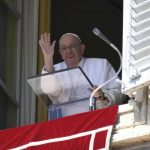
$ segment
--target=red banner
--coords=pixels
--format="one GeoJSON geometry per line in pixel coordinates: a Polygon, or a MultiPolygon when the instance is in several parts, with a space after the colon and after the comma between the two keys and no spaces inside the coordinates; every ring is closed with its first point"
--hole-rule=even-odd
{"type": "Polygon", "coordinates": [[[24,149],[31,150],[37,149],[35,150],[97,150],[97,149],[101,150],[105,150],[109,149],[110,138],[111,134],[112,128],[115,122],[118,110],[118,106],[114,106],[110,107],[99,110],[83,113],[70,116],[46,122],[38,123],[32,125],[14,128],[0,131],[0,150],[5,150],[9,149],[14,150],[20,150],[24,149]]]}

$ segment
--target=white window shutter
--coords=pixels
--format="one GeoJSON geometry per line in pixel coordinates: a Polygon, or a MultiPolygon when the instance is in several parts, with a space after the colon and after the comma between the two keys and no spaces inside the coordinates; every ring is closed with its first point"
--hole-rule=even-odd
{"type": "Polygon", "coordinates": [[[124,83],[123,92],[126,93],[133,91],[138,88],[149,85],[150,83],[150,0],[124,0],[123,22],[123,59],[122,76],[122,80],[124,83]]]}

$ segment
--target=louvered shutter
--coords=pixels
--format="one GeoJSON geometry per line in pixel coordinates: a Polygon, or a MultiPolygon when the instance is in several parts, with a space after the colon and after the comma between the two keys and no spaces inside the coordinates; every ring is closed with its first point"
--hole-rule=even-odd
{"type": "Polygon", "coordinates": [[[137,88],[150,84],[150,0],[124,0],[123,30],[123,61],[122,76],[122,80],[125,84],[122,90],[126,93],[133,91],[137,88]]]}

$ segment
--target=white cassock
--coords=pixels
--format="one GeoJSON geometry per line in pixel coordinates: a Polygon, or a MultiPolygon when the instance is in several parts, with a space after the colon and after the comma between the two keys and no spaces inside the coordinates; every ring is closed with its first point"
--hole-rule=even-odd
{"type": "MultiPolygon", "coordinates": [[[[91,94],[90,89],[89,91],[90,85],[86,79],[82,77],[81,73],[77,71],[72,71],[74,72],[60,73],[57,77],[53,75],[49,77],[45,77],[41,79],[41,88],[43,92],[49,96],[53,103],[54,104],[59,104],[70,101],[75,100],[87,98],[89,98],[91,94]]],[[[102,84],[114,76],[115,76],[116,73],[111,65],[108,61],[107,59],[95,58],[82,58],[82,59],[79,64],[79,65],[85,73],[92,83],[93,85],[98,86],[102,84]]],[[[100,102],[99,107],[103,107],[112,105],[117,104],[122,104],[123,99],[123,95],[121,92],[121,86],[120,84],[116,82],[116,78],[102,88],[102,90],[105,94],[105,96],[109,99],[109,103],[104,102],[100,102]]],[[[55,71],[64,69],[68,68],[64,62],[62,62],[55,65],[54,64],[54,69],[55,71]]],[[[43,68],[42,73],[42,74],[47,73],[43,68]]]]}

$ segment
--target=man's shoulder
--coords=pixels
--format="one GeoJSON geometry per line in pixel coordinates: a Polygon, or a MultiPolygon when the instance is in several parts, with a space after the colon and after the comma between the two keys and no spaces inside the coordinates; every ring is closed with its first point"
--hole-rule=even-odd
{"type": "Polygon", "coordinates": [[[93,64],[98,63],[106,63],[108,60],[105,58],[85,58],[85,62],[88,63],[95,63],[93,64]]]}

